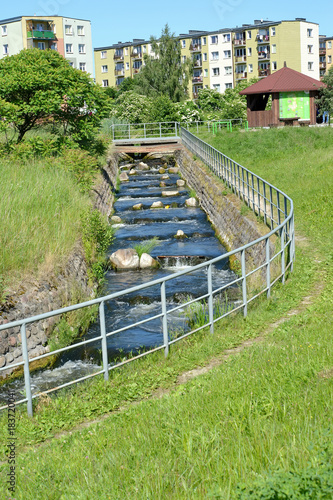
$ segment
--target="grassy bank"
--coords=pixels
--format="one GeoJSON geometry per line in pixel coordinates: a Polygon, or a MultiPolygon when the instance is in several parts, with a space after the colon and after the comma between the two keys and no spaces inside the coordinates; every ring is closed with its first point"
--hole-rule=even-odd
{"type": "MultiPolygon", "coordinates": [[[[221,498],[277,499],[274,492],[290,491],[283,498],[331,498],[333,489],[332,467],[333,448],[332,406],[333,398],[332,298],[333,294],[332,198],[333,133],[326,129],[284,129],[253,132],[233,132],[205,138],[219,149],[288,193],[295,202],[297,240],[295,270],[284,286],[275,287],[270,300],[260,300],[245,319],[240,316],[219,322],[213,336],[205,331],[174,346],[167,360],[157,354],[113,372],[108,383],[97,379],[39,404],[34,420],[27,419],[23,408],[18,410],[16,416],[17,457],[15,498],[29,499],[154,498],[221,498]],[[215,367],[186,383],[176,384],[181,373],[210,363],[213,358],[215,367]],[[223,351],[259,335],[263,339],[236,353],[232,353],[222,362],[223,351]],[[99,423],[74,429],[75,425],[106,414],[111,413],[99,423]],[[164,397],[149,398],[157,392],[164,397]],[[65,434],[51,439],[60,430],[65,434]],[[48,442],[34,447],[49,438],[48,442]]],[[[0,434],[6,437],[7,415],[0,420],[0,434]]],[[[8,462],[0,467],[3,479],[8,471],[8,462]]],[[[3,497],[8,496],[3,482],[3,497]]]]}

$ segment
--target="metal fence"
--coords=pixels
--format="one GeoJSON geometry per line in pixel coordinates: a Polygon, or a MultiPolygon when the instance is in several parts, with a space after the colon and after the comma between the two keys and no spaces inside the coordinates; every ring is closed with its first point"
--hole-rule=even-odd
{"type": "MultiPolygon", "coordinates": [[[[42,392],[46,394],[101,374],[108,380],[110,371],[127,363],[162,349],[167,357],[171,345],[207,326],[213,334],[214,324],[222,318],[239,311],[247,315],[248,305],[260,295],[265,293],[269,298],[272,286],[279,281],[284,283],[287,270],[292,270],[295,253],[293,202],[286,194],[204,142],[182,127],[180,133],[182,142],[186,148],[197,156],[238,196],[258,215],[270,226],[270,232],[260,238],[245,245],[211,260],[163,278],[85,302],[31,317],[25,318],[0,326],[0,331],[11,328],[20,328],[23,356],[23,360],[10,365],[10,368],[24,366],[25,397],[15,404],[26,403],[29,416],[33,414],[33,400],[41,394],[32,394],[30,375],[30,363],[44,359],[96,341],[100,341],[102,354],[102,365],[101,370],[42,392]],[[27,329],[34,323],[51,317],[63,315],[69,312],[95,305],[99,305],[99,336],[29,359],[27,340],[27,329]],[[160,312],[113,331],[106,331],[105,308],[111,300],[154,287],[159,287],[160,299],[160,312]],[[162,344],[115,364],[109,364],[107,344],[108,338],[134,327],[156,320],[161,320],[163,339],[162,344]],[[168,308],[166,287],[170,281],[192,272],[200,272],[207,277],[207,292],[199,297],[168,308]],[[181,333],[174,339],[169,325],[170,315],[190,307],[196,303],[205,308],[204,323],[181,333]],[[239,275],[231,282],[213,289],[212,270],[214,264],[223,261],[227,264],[233,256],[238,256],[240,263],[239,275]],[[240,299],[232,308],[220,308],[216,306],[219,297],[230,287],[239,287],[240,299]],[[245,253],[258,245],[264,248],[264,258],[262,263],[253,269],[248,266],[245,253]],[[251,278],[256,272],[265,277],[255,289],[250,286],[251,278]],[[272,244],[272,239],[280,241],[278,246],[272,244]]],[[[8,370],[8,366],[0,369],[0,373],[8,370]]],[[[0,410],[8,407],[3,405],[0,410]]]]}
{"type": "Polygon", "coordinates": [[[176,122],[153,122],[151,123],[129,124],[113,124],[111,127],[112,137],[113,141],[131,141],[134,139],[149,139],[174,138],[179,137],[179,124],[176,122]]]}

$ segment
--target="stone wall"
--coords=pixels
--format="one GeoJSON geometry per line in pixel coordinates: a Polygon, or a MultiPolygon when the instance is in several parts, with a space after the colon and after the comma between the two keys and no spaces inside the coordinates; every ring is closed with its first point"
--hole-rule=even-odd
{"type": "MultiPolygon", "coordinates": [[[[47,275],[37,281],[24,283],[6,299],[6,303],[0,307],[0,324],[5,324],[26,317],[31,317],[63,307],[71,302],[73,293],[79,291],[79,295],[87,299],[95,297],[95,288],[89,285],[87,275],[87,267],[82,246],[78,243],[61,270],[47,275]]],[[[8,370],[0,372],[0,379],[11,373],[10,364],[22,361],[22,353],[20,327],[0,331],[0,367],[8,366],[8,370]]],[[[104,214],[109,215],[112,209],[113,198],[112,187],[115,183],[118,165],[117,158],[113,157],[102,171],[103,181],[94,189],[95,197],[94,206],[104,214]]],[[[48,352],[47,340],[56,323],[57,319],[53,317],[35,323],[27,327],[26,331],[28,342],[29,357],[33,358],[48,352]]]]}
{"type": "MultiPolygon", "coordinates": [[[[176,153],[176,158],[182,176],[190,187],[194,189],[200,204],[214,226],[218,236],[225,247],[229,251],[236,249],[262,236],[263,232],[259,230],[259,226],[257,222],[249,217],[243,216],[240,211],[241,206],[241,202],[236,195],[226,192],[221,183],[199,160],[194,160],[192,156],[187,150],[184,149],[176,153]]],[[[261,243],[252,247],[246,251],[246,258],[247,270],[253,269],[265,262],[265,245],[263,241],[261,243]]],[[[238,254],[237,259],[241,258],[238,254]]]]}

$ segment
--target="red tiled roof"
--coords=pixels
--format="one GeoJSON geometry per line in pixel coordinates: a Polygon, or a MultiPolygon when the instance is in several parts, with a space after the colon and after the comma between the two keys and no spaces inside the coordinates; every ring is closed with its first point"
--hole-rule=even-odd
{"type": "Polygon", "coordinates": [[[321,87],[325,85],[324,83],[287,67],[284,67],[267,77],[262,79],[254,84],[241,91],[240,94],[243,95],[267,93],[280,92],[303,91],[317,90],[321,87]]]}

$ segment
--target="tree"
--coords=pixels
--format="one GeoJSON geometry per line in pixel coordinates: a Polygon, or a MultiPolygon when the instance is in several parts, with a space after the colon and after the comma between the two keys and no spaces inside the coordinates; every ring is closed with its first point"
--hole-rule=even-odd
{"type": "Polygon", "coordinates": [[[206,88],[208,89],[203,89],[199,90],[197,103],[200,108],[204,111],[212,111],[221,110],[223,106],[223,99],[222,94],[215,89],[210,89],[206,88]]]}
{"type": "Polygon", "coordinates": [[[142,123],[148,121],[149,114],[149,110],[151,105],[151,100],[146,96],[137,94],[137,93],[131,90],[119,94],[113,103],[113,107],[111,111],[111,115],[123,121],[130,123],[142,123]]]}
{"type": "Polygon", "coordinates": [[[144,54],[144,65],[138,74],[135,78],[137,84],[141,92],[150,97],[155,97],[158,95],[166,95],[170,98],[172,102],[179,102],[185,100],[187,96],[191,65],[189,61],[181,63],[181,50],[179,40],[171,33],[167,24],[163,30],[160,38],[151,37],[150,42],[154,56],[144,54]]]}
{"type": "Polygon", "coordinates": [[[17,142],[21,141],[27,131],[44,121],[50,119],[57,123],[63,123],[65,133],[70,132],[77,141],[83,141],[91,138],[105,111],[105,95],[101,87],[95,84],[88,74],[73,68],[69,64],[58,52],[50,50],[26,49],[17,54],[0,60],[0,116],[5,118],[13,124],[18,134],[17,142]]]}
{"type": "Polygon", "coordinates": [[[319,98],[316,100],[321,116],[326,110],[332,117],[333,113],[333,66],[331,66],[328,72],[322,79],[323,83],[325,83],[326,87],[321,87],[319,93],[319,98]]]}

